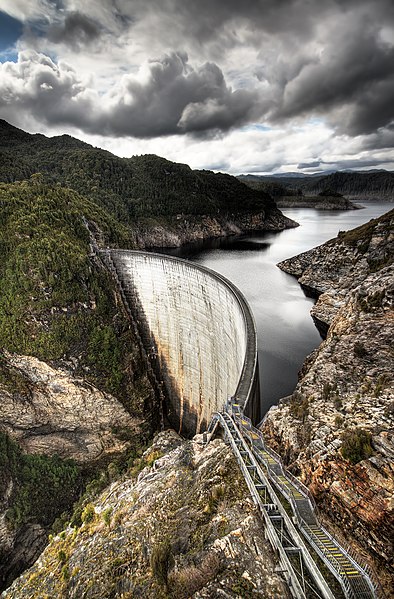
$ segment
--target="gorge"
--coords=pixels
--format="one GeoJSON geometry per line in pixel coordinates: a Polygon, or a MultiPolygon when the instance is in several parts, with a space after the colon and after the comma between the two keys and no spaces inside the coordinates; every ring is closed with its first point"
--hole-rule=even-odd
{"type": "MultiPolygon", "coordinates": [[[[3,285],[0,300],[1,367],[0,374],[2,474],[1,483],[2,574],[4,585],[32,563],[46,543],[46,536],[55,517],[61,516],[54,528],[55,538],[48,548],[49,564],[43,569],[41,560],[14,585],[16,596],[33,596],[34,581],[45,586],[54,572],[63,594],[71,591],[70,576],[80,572],[85,585],[92,577],[77,539],[84,539],[92,549],[110,533],[109,544],[117,537],[125,504],[107,498],[127,491],[131,505],[138,495],[139,514],[152,515],[142,540],[137,525],[133,548],[127,545],[128,524],[120,534],[125,550],[123,562],[102,563],[91,597],[102,594],[101,579],[116,584],[116,592],[135,592],[135,577],[143,572],[153,597],[161,593],[150,559],[160,548],[153,496],[146,485],[164,465],[160,519],[167,522],[171,551],[176,552],[178,569],[196,567],[201,590],[219,575],[220,565],[203,561],[215,542],[224,537],[226,588],[250,588],[265,580],[264,595],[277,592],[278,577],[274,576],[275,562],[267,558],[265,574],[253,572],[255,527],[246,489],[238,482],[239,491],[232,499],[228,482],[236,467],[217,441],[215,447],[229,466],[222,470],[214,466],[213,449],[200,451],[198,438],[190,443],[165,433],[150,450],[146,445],[161,424],[160,401],[137,334],[122,303],[121,292],[91,248],[138,248],[170,240],[173,246],[185,241],[231,234],[235,253],[244,244],[259,267],[270,256],[270,269],[289,281],[289,277],[274,266],[274,240],[285,239],[277,262],[306,248],[298,248],[318,226],[284,230],[295,223],[282,215],[270,198],[250,190],[226,176],[189,170],[151,156],[129,162],[116,159],[70,138],[52,141],[38,135],[33,153],[30,138],[10,130],[9,134],[19,139],[15,150],[5,150],[9,164],[6,175],[17,179],[12,157],[21,152],[29,169],[45,166],[45,172],[28,180],[1,185],[1,270],[3,285]],[[175,525],[185,506],[174,482],[179,473],[181,484],[197,499],[197,509],[187,513],[196,521],[180,542],[175,525]],[[186,184],[198,190],[194,213],[178,214],[186,184]],[[249,547],[250,562],[232,578],[228,578],[235,554],[240,562],[243,545],[249,547]],[[74,160],[86,164],[85,197],[78,194],[81,172],[74,171],[74,160]],[[79,559],[70,571],[64,542],[72,541],[79,559]],[[131,187],[109,190],[121,168],[131,187]],[[51,170],[52,144],[59,150],[63,168],[51,170]],[[136,219],[136,211],[155,210],[149,196],[157,199],[158,213],[136,219]],[[238,238],[232,234],[266,229],[264,236],[238,238]],[[193,495],[207,468],[213,473],[209,483],[193,495]],[[126,568],[130,587],[123,589],[121,579],[126,568]],[[233,213],[237,197],[242,197],[242,209],[233,213]],[[233,542],[239,533],[244,537],[240,546],[233,542]],[[198,213],[202,206],[209,206],[208,214],[198,213]],[[151,497],[148,508],[143,501],[146,493],[151,497]],[[145,470],[138,487],[139,469],[145,470]],[[225,211],[227,194],[231,208],[225,211]],[[69,509],[77,498],[73,515],[69,509]]],[[[389,499],[392,477],[390,470],[390,382],[383,363],[391,357],[388,340],[391,333],[390,220],[353,234],[342,234],[338,244],[294,260],[294,271],[306,288],[322,294],[313,314],[325,327],[337,327],[336,309],[343,320],[305,365],[297,391],[265,420],[265,434],[274,447],[279,448],[289,467],[309,485],[326,513],[333,511],[332,526],[341,526],[341,513],[346,515],[346,535],[379,569],[383,583],[390,586],[390,555],[384,552],[392,529],[389,499]],[[345,275],[345,286],[336,291],[331,273],[324,268],[322,287],[313,279],[335,246],[332,269],[345,275]],[[355,322],[368,329],[370,338],[341,343],[355,322]],[[347,380],[339,378],[332,344],[335,340],[347,380]],[[353,464],[354,427],[363,433],[355,438],[361,448],[361,460],[353,464]],[[365,377],[360,392],[352,388],[352,377],[365,377]],[[372,514],[365,499],[372,492],[372,502],[380,511],[372,514]],[[358,400],[360,404],[356,426],[352,420],[358,400]],[[357,493],[345,491],[349,479],[357,493]],[[375,539],[380,524],[383,531],[382,540],[375,539]],[[342,405],[336,396],[344,392],[342,405]],[[300,447],[309,450],[306,459],[300,447]]],[[[225,313],[215,313],[221,330],[227,331],[230,343],[220,346],[208,337],[209,318],[202,329],[221,369],[213,377],[224,394],[231,394],[240,371],[245,338],[240,312],[226,295],[224,302],[234,314],[235,330],[225,313]],[[226,360],[221,360],[223,352],[230,352],[231,377],[226,388],[226,360]],[[241,352],[230,341],[233,336],[241,352]]],[[[205,413],[203,404],[184,414],[193,434],[198,426],[203,430],[217,404],[216,398],[205,413]]],[[[251,304],[271,285],[271,278],[250,272],[241,251],[241,276],[252,280],[255,289],[251,304]]],[[[180,281],[152,270],[163,285],[157,301],[163,304],[180,281]]],[[[167,327],[171,343],[180,341],[182,359],[166,383],[179,378],[184,361],[185,336],[176,334],[176,327],[167,327]]],[[[263,337],[263,346],[279,349],[278,321],[271,317],[272,342],[263,337]]],[[[191,317],[198,319],[198,305],[212,303],[211,293],[201,292],[191,317]]],[[[131,296],[137,283],[145,305],[154,289],[132,281],[131,296]]],[[[287,316],[294,311],[296,280],[287,299],[287,316]]],[[[325,212],[320,221],[338,225],[337,214],[325,212]]],[[[297,304],[303,303],[306,321],[308,301],[298,289],[297,304]]],[[[276,390],[265,406],[273,405],[284,393],[276,390]]],[[[368,213],[368,209],[341,214],[341,219],[368,213]]],[[[292,358],[293,348],[285,343],[279,352],[292,358]]],[[[221,304],[221,285],[215,285],[214,302],[221,304]]],[[[203,273],[205,269],[185,264],[185,272],[203,273]]],[[[172,410],[177,430],[184,418],[172,410]]],[[[198,290],[208,286],[196,276],[198,290]]],[[[263,378],[263,390],[274,387],[263,378]]],[[[277,314],[284,307],[278,297],[277,314]]],[[[193,284],[187,293],[194,297],[193,284]]],[[[158,318],[157,331],[164,325],[158,318]]],[[[287,395],[294,391],[294,379],[287,395]]]]}

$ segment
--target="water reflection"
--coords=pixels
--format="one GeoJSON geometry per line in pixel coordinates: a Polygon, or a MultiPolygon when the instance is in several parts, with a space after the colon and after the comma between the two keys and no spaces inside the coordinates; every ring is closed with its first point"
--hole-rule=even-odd
{"type": "Polygon", "coordinates": [[[261,239],[261,235],[257,234],[255,239],[249,235],[237,235],[208,240],[185,244],[180,248],[153,248],[153,251],[183,258],[192,258],[207,250],[210,251],[214,249],[224,249],[230,252],[235,252],[254,251],[258,252],[264,249],[267,249],[270,243],[261,239]]]}
{"type": "Polygon", "coordinates": [[[263,413],[280,398],[292,393],[297,382],[297,374],[306,356],[320,344],[321,337],[309,313],[314,300],[306,295],[294,277],[282,272],[276,265],[280,261],[321,244],[337,235],[340,230],[347,230],[363,223],[391,209],[392,205],[387,203],[368,203],[364,210],[350,211],[319,211],[312,209],[287,209],[283,211],[286,215],[300,223],[300,227],[279,232],[269,232],[245,236],[217,239],[212,241],[189,245],[179,249],[163,252],[192,260],[219,272],[239,287],[251,306],[257,325],[263,413]]]}

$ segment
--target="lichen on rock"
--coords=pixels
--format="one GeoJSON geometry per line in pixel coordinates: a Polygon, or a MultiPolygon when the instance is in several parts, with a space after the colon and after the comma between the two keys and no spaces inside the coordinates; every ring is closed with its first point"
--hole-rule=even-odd
{"type": "Polygon", "coordinates": [[[300,283],[320,294],[311,314],[327,326],[327,336],[318,349],[305,361],[295,392],[270,411],[265,419],[264,432],[267,441],[284,456],[288,467],[308,485],[318,504],[323,519],[345,546],[352,545],[363,558],[378,569],[380,578],[390,589],[394,580],[392,542],[394,527],[394,434],[394,402],[393,341],[394,333],[393,300],[394,296],[393,232],[394,211],[355,230],[340,234],[338,238],[278,265],[284,270],[297,276],[300,283]]]}
{"type": "Polygon", "coordinates": [[[138,468],[131,469],[121,480],[111,483],[91,506],[80,527],[70,527],[53,539],[35,564],[18,579],[3,595],[4,599],[43,597],[75,598],[132,597],[214,598],[219,596],[236,597],[290,597],[286,585],[275,571],[275,560],[269,545],[265,539],[262,524],[231,452],[219,438],[205,447],[198,436],[193,441],[184,441],[173,431],[166,431],[156,436],[152,446],[145,452],[138,468]]]}

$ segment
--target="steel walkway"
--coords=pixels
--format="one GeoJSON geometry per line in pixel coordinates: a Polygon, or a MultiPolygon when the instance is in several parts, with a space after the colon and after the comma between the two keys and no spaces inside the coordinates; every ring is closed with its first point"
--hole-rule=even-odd
{"type": "Polygon", "coordinates": [[[231,446],[253,498],[266,524],[267,536],[273,548],[279,552],[281,570],[286,573],[287,581],[294,597],[300,598],[319,597],[329,599],[341,596],[347,599],[370,599],[378,597],[377,589],[367,568],[362,568],[357,562],[328,532],[318,521],[314,501],[307,488],[284,468],[279,455],[265,445],[262,433],[252,425],[250,419],[244,416],[238,403],[232,401],[225,411],[214,415],[208,430],[212,437],[217,427],[221,427],[227,440],[231,446]],[[318,555],[321,561],[336,579],[342,589],[342,593],[333,593],[321,571],[322,564],[317,563],[313,553],[318,555]],[[287,510],[283,504],[280,495],[287,501],[287,510]]]}

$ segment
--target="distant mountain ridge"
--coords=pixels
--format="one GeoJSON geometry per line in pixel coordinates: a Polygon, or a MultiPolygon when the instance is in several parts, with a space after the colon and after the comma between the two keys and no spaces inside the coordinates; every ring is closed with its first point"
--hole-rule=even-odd
{"type": "Polygon", "coordinates": [[[373,199],[394,200],[394,174],[392,171],[380,170],[372,170],[367,172],[355,171],[339,171],[328,174],[302,175],[297,175],[297,173],[288,173],[282,174],[261,176],[255,175],[239,175],[240,181],[281,185],[291,191],[298,190],[306,196],[316,195],[327,189],[345,196],[349,199],[373,199]]]}

